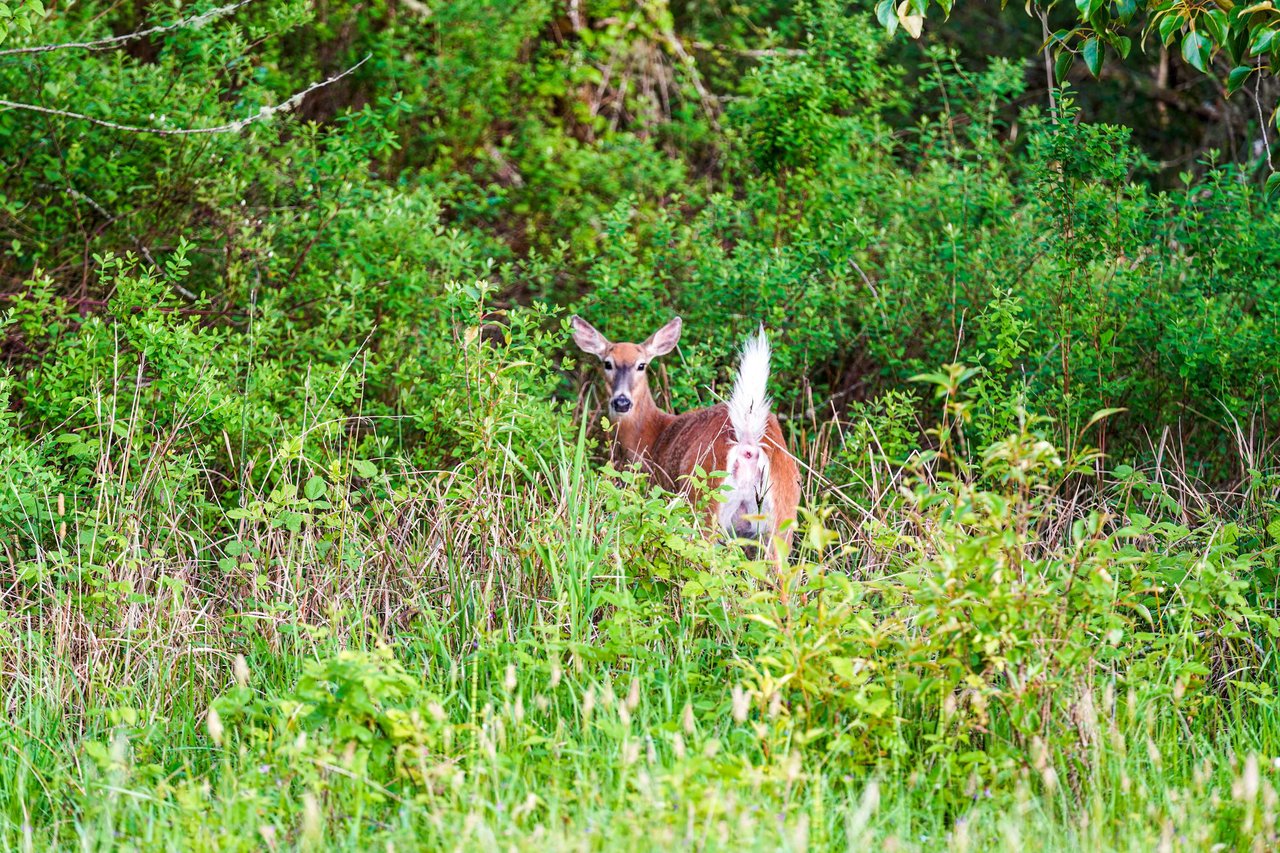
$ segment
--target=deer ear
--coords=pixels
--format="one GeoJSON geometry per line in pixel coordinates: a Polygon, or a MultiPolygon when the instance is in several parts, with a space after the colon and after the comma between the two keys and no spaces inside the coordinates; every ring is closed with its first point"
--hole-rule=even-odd
{"type": "Polygon", "coordinates": [[[677,316],[652,335],[642,346],[651,357],[663,356],[673,350],[679,341],[682,328],[682,319],[677,316]]]}
{"type": "Polygon", "coordinates": [[[612,345],[602,334],[588,323],[576,315],[571,318],[573,339],[579,348],[588,353],[601,357],[609,350],[612,345]]]}

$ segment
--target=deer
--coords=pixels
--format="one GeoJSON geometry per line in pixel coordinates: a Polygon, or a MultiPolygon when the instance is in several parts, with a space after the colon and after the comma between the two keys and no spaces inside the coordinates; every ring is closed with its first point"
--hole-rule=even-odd
{"type": "Polygon", "coordinates": [[[614,426],[615,448],[665,489],[685,495],[697,506],[701,497],[697,492],[696,470],[725,473],[706,482],[708,490],[721,492],[725,499],[709,508],[710,529],[719,528],[732,539],[751,540],[753,549],[763,543],[770,558],[785,552],[791,541],[800,494],[799,466],[788,450],[778,417],[772,413],[768,391],[771,349],[763,327],[742,346],[732,393],[725,403],[676,414],[665,411],[654,401],[649,384],[652,361],[676,349],[682,330],[682,320],[678,315],[642,343],[612,342],[579,316],[570,318],[574,342],[583,351],[600,359],[608,389],[607,406],[614,426]]]}

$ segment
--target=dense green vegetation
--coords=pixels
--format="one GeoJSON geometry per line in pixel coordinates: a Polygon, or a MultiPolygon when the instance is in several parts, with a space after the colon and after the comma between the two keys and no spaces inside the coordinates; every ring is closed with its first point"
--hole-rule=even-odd
{"type": "MultiPolygon", "coordinates": [[[[1114,78],[1046,91],[1040,20],[1011,18],[991,39],[971,11],[913,42],[871,3],[439,2],[40,5],[0,1],[0,662],[0,841],[6,848],[267,849],[319,848],[1082,849],[1272,849],[1279,843],[1280,709],[1276,706],[1280,535],[1280,205],[1267,198],[1277,88],[1263,60],[1230,27],[1271,27],[1270,7],[1231,13],[1222,51],[1170,56],[1136,102],[1111,94],[1114,78]],[[640,339],[678,312],[686,333],[654,379],[677,410],[720,398],[739,342],[763,320],[774,338],[774,402],[806,474],[804,516],[790,560],[769,565],[708,541],[689,507],[608,463],[598,397],[565,332],[572,311],[619,339],[640,339]],[[1212,80],[1227,60],[1250,62],[1249,93],[1212,80]],[[1159,137],[1193,119],[1206,148],[1159,137]]],[[[1080,14],[1158,28],[1178,10],[1087,7],[1080,14]]]]}

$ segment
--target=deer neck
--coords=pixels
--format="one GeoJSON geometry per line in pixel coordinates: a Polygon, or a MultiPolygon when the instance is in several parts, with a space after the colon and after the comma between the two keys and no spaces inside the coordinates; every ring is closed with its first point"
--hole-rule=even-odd
{"type": "Polygon", "coordinates": [[[625,451],[630,460],[642,460],[650,458],[652,448],[658,437],[675,416],[657,406],[647,388],[642,393],[634,396],[633,409],[629,416],[619,419],[616,435],[617,442],[625,451]]]}

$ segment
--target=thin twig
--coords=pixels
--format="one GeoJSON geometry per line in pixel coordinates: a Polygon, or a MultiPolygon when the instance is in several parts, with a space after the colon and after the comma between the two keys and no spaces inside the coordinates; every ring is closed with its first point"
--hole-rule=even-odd
{"type": "Polygon", "coordinates": [[[1259,116],[1260,128],[1265,155],[1270,172],[1275,173],[1276,170],[1272,158],[1271,148],[1267,131],[1267,122],[1261,102],[1260,90],[1263,73],[1256,73],[1255,80],[1254,101],[1259,116]]]}
{"type": "Polygon", "coordinates": [[[1058,120],[1057,104],[1054,92],[1055,84],[1054,66],[1051,56],[1050,49],[1051,37],[1048,25],[1047,12],[1043,11],[1037,11],[1042,25],[1042,31],[1045,41],[1043,50],[1045,70],[1047,80],[1048,96],[1051,120],[1056,124],[1058,120]]]}
{"type": "Polygon", "coordinates": [[[357,63],[344,71],[295,94],[281,104],[274,106],[264,106],[255,114],[228,124],[205,128],[154,128],[120,124],[69,111],[0,99],[0,107],[23,110],[84,121],[104,128],[127,132],[167,136],[224,133],[237,133],[252,124],[269,118],[279,112],[286,112],[299,105],[308,94],[333,83],[351,74],[371,58],[370,53],[357,63]]]}
{"type": "Polygon", "coordinates": [[[212,9],[204,13],[165,25],[157,26],[123,35],[84,42],[73,42],[23,47],[0,50],[0,57],[15,55],[43,53],[66,49],[105,50],[139,39],[188,27],[197,28],[215,19],[232,13],[254,1],[252,0],[239,0],[239,2],[212,9]]]}

